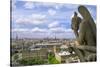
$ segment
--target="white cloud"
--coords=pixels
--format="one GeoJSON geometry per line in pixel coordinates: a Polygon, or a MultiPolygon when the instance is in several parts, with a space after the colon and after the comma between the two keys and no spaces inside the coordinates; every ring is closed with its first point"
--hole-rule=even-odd
{"type": "Polygon", "coordinates": [[[26,1],[26,3],[24,5],[25,8],[30,9],[34,8],[35,7],[33,2],[30,1],[26,1]]]}
{"type": "Polygon", "coordinates": [[[41,29],[37,27],[34,28],[30,31],[35,32],[47,32],[47,29],[41,29]]]}
{"type": "Polygon", "coordinates": [[[54,28],[50,28],[50,31],[53,32],[59,33],[66,32],[66,28],[61,27],[58,27],[54,28]]]}
{"type": "Polygon", "coordinates": [[[57,12],[53,9],[49,9],[48,12],[49,15],[54,16],[56,13],[57,12]]]}
{"type": "Polygon", "coordinates": [[[65,5],[66,4],[60,3],[53,3],[45,2],[47,3],[43,2],[38,2],[40,3],[34,3],[38,5],[38,6],[42,6],[40,5],[47,7],[52,7],[56,9],[59,9],[65,5]]]}
{"type": "Polygon", "coordinates": [[[51,33],[52,32],[56,32],[61,33],[59,32],[64,33],[69,33],[73,32],[72,29],[68,29],[61,27],[57,27],[55,28],[50,28],[51,33]]]}
{"type": "Polygon", "coordinates": [[[13,29],[10,31],[15,32],[40,32],[41,34],[41,32],[45,33],[49,32],[47,33],[55,33],[56,32],[57,34],[57,32],[60,33],[60,32],[63,33],[73,32],[72,31],[71,29],[67,29],[62,27],[50,28],[49,29],[36,27],[32,29],[23,28],[19,28],[13,29]]]}
{"type": "Polygon", "coordinates": [[[51,33],[58,33],[56,34],[60,33],[63,33],[68,34],[73,33],[72,29],[67,29],[63,27],[57,27],[53,28],[49,28],[48,32],[49,31],[51,33]]]}
{"type": "Polygon", "coordinates": [[[38,27],[36,27],[32,29],[23,28],[19,28],[13,29],[10,31],[15,32],[41,32],[39,33],[44,32],[45,33],[49,31],[47,29],[43,29],[38,27]]]}
{"type": "Polygon", "coordinates": [[[60,26],[58,21],[55,21],[51,23],[47,26],[50,28],[56,27],[60,26]]]}
{"type": "Polygon", "coordinates": [[[77,9],[79,5],[71,4],[70,4],[63,5],[69,9],[77,9]]]}
{"type": "Polygon", "coordinates": [[[55,4],[55,6],[53,6],[57,9],[61,9],[59,8],[63,7],[63,4],[55,4]]]}
{"type": "Polygon", "coordinates": [[[29,29],[19,28],[17,28],[15,29],[10,30],[13,32],[25,32],[29,31],[29,29]]]}
{"type": "Polygon", "coordinates": [[[29,19],[25,18],[21,17],[23,18],[18,18],[16,19],[16,23],[23,23],[30,22],[29,19]]]}
{"type": "Polygon", "coordinates": [[[37,19],[44,19],[46,16],[47,15],[37,14],[32,14],[32,18],[37,19]]]}
{"type": "Polygon", "coordinates": [[[29,23],[37,25],[45,23],[47,21],[45,19],[46,15],[38,14],[33,14],[31,15],[25,16],[21,16],[21,14],[18,18],[17,16],[16,23],[29,23]]]}
{"type": "Polygon", "coordinates": [[[37,4],[39,6],[51,7],[58,8],[58,6],[59,4],[46,2],[47,3],[43,2],[38,2],[40,3],[34,3],[37,4]]]}
{"type": "Polygon", "coordinates": [[[73,30],[71,29],[66,29],[67,32],[73,32],[73,30]]]}

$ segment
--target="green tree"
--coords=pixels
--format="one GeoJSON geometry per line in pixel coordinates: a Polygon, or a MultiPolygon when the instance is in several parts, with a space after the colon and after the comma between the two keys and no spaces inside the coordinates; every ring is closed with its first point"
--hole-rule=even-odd
{"type": "Polygon", "coordinates": [[[50,64],[58,64],[61,63],[57,60],[56,59],[53,53],[49,53],[48,56],[48,60],[50,64]]]}

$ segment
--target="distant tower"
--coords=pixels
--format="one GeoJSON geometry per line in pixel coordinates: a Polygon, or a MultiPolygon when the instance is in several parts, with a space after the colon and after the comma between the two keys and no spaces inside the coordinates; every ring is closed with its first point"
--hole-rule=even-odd
{"type": "Polygon", "coordinates": [[[56,37],[56,33],[55,36],[55,41],[57,38],[56,37]]]}
{"type": "Polygon", "coordinates": [[[55,39],[56,41],[56,37],[55,35],[55,39]]]}
{"type": "Polygon", "coordinates": [[[18,35],[16,33],[16,38],[14,39],[18,40],[18,35]]]}

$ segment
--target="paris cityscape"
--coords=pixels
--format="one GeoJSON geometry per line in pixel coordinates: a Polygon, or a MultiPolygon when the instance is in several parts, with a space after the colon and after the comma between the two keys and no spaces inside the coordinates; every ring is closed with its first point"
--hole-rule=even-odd
{"type": "MultiPolygon", "coordinates": [[[[11,3],[12,12],[11,25],[11,29],[10,46],[10,58],[11,66],[22,66],[37,65],[41,65],[58,64],[76,63],[80,63],[81,62],[80,58],[77,54],[73,49],[74,48],[71,48],[76,46],[76,42],[77,40],[73,31],[71,28],[71,20],[73,16],[75,11],[78,13],[78,11],[77,9],[79,5],[78,4],[74,4],[56,3],[48,3],[42,2],[20,1],[12,0],[11,3]]],[[[96,6],[92,5],[85,5],[89,10],[96,24],[96,6]]],[[[79,14],[77,15],[81,18],[83,17],[79,14]]]]}

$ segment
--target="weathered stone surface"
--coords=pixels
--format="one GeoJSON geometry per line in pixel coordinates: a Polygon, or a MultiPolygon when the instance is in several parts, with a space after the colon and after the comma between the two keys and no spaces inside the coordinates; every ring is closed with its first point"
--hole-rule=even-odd
{"type": "Polygon", "coordinates": [[[94,21],[90,13],[86,7],[81,5],[81,6],[78,7],[78,10],[80,14],[81,14],[83,18],[81,24],[80,22],[79,31],[79,35],[77,39],[80,45],[79,47],[79,45],[75,47],[73,47],[73,49],[77,54],[80,58],[81,62],[90,61],[96,61],[96,26],[94,21]]]}

